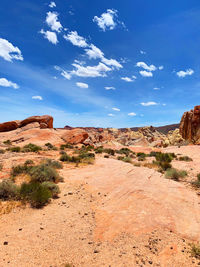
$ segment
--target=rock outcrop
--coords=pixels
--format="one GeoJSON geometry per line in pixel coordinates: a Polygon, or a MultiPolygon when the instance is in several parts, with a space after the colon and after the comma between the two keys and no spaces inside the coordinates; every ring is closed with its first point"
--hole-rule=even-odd
{"type": "Polygon", "coordinates": [[[186,112],[183,114],[180,125],[180,133],[182,137],[186,140],[191,143],[198,144],[200,144],[200,106],[195,106],[193,110],[186,112]]]}
{"type": "Polygon", "coordinates": [[[66,130],[65,131],[63,135],[62,134],[62,139],[66,142],[70,144],[74,144],[74,145],[83,143],[88,137],[89,136],[87,132],[84,130],[77,128],[78,129],[66,130]]]}
{"type": "Polygon", "coordinates": [[[29,124],[35,123],[39,123],[41,129],[48,129],[46,128],[52,129],[53,127],[53,117],[52,117],[48,115],[43,115],[45,116],[33,116],[21,121],[12,121],[1,123],[0,124],[0,132],[6,132],[18,129],[19,128],[21,128],[29,124]]]}

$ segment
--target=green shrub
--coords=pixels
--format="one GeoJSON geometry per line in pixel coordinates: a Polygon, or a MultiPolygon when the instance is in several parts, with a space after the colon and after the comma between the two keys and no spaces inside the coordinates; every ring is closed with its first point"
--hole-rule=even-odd
{"type": "Polygon", "coordinates": [[[46,159],[43,163],[47,166],[57,169],[62,169],[63,167],[63,165],[58,161],[50,159],[46,159]]]}
{"type": "Polygon", "coordinates": [[[154,151],[151,151],[149,155],[147,156],[150,157],[156,157],[156,156],[158,152],[154,151]]]}
{"type": "Polygon", "coordinates": [[[65,162],[70,162],[71,158],[69,155],[64,152],[60,157],[60,161],[65,162]]]}
{"type": "Polygon", "coordinates": [[[74,146],[70,144],[66,143],[68,144],[64,144],[60,145],[60,150],[64,150],[65,148],[72,149],[74,148],[74,146]]]}
{"type": "Polygon", "coordinates": [[[57,198],[59,193],[60,193],[60,191],[59,186],[54,183],[50,182],[43,182],[42,185],[48,188],[50,191],[52,195],[52,198],[57,198]]]}
{"type": "Polygon", "coordinates": [[[25,165],[33,165],[34,164],[33,160],[26,160],[24,164],[25,165]]]}
{"type": "Polygon", "coordinates": [[[93,153],[82,153],[79,155],[80,159],[89,158],[95,158],[95,154],[93,153]]]}
{"type": "Polygon", "coordinates": [[[125,158],[122,156],[118,156],[117,159],[119,160],[123,160],[125,158]]]}
{"type": "Polygon", "coordinates": [[[122,160],[127,163],[132,163],[132,159],[129,157],[124,157],[122,160]]]}
{"type": "Polygon", "coordinates": [[[5,145],[11,145],[13,143],[9,140],[7,140],[3,142],[5,145]]]}
{"type": "Polygon", "coordinates": [[[59,182],[63,180],[55,169],[51,167],[46,165],[47,164],[41,164],[37,166],[33,166],[29,171],[29,174],[31,178],[31,181],[35,182],[39,182],[41,183],[47,181],[53,182],[55,183],[59,182]]]}
{"type": "Polygon", "coordinates": [[[19,153],[21,150],[21,148],[19,147],[11,147],[7,149],[8,151],[13,152],[19,153]]]}
{"type": "Polygon", "coordinates": [[[103,153],[104,149],[103,146],[99,146],[101,147],[98,147],[94,149],[95,153],[99,154],[103,153]]]}
{"type": "Polygon", "coordinates": [[[26,145],[25,145],[22,150],[22,152],[26,153],[27,152],[37,152],[42,150],[42,148],[41,147],[31,143],[30,143],[26,145]]]}
{"type": "Polygon", "coordinates": [[[177,181],[181,180],[179,179],[182,178],[186,176],[187,176],[187,172],[183,170],[179,170],[172,168],[170,169],[168,169],[165,174],[165,177],[173,180],[177,181]]]}
{"type": "Polygon", "coordinates": [[[157,152],[156,155],[156,159],[157,161],[168,162],[170,163],[175,157],[176,159],[176,155],[173,153],[165,153],[157,152]]]}
{"type": "Polygon", "coordinates": [[[130,153],[134,153],[128,148],[121,148],[121,149],[116,151],[116,153],[121,154],[126,154],[124,155],[129,156],[130,153]]]}
{"type": "Polygon", "coordinates": [[[181,156],[181,158],[180,156],[178,160],[180,161],[184,161],[188,162],[193,161],[192,158],[191,158],[187,156],[181,156]]]}
{"type": "Polygon", "coordinates": [[[0,184],[0,199],[4,200],[15,199],[18,197],[19,190],[17,186],[10,180],[3,180],[0,184]]]}
{"type": "Polygon", "coordinates": [[[48,150],[55,150],[56,152],[57,148],[55,146],[48,142],[48,143],[45,144],[45,148],[46,146],[48,150]]]}
{"type": "Polygon", "coordinates": [[[138,156],[138,161],[144,161],[146,159],[146,155],[144,154],[142,154],[138,156]]]}
{"type": "Polygon", "coordinates": [[[115,150],[109,148],[105,148],[103,151],[103,152],[113,156],[115,155],[115,150]]]}
{"type": "Polygon", "coordinates": [[[196,258],[199,259],[200,259],[200,245],[198,244],[193,244],[191,248],[191,256],[196,258]]]}
{"type": "Polygon", "coordinates": [[[12,167],[11,174],[10,172],[11,176],[12,177],[16,177],[16,176],[21,174],[24,173],[29,173],[30,169],[34,166],[30,166],[27,164],[23,164],[25,165],[19,165],[12,167]]]}
{"type": "Polygon", "coordinates": [[[4,154],[5,152],[5,150],[1,149],[0,150],[0,154],[4,154]]]}

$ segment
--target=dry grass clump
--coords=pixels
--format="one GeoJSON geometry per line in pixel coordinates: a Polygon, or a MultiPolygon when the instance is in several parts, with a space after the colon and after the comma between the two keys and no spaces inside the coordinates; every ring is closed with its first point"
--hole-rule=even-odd
{"type": "Polygon", "coordinates": [[[192,244],[191,250],[190,253],[191,251],[191,256],[196,258],[199,259],[200,259],[200,244],[192,244]]]}
{"type": "Polygon", "coordinates": [[[193,159],[187,156],[182,156],[177,159],[180,161],[184,161],[188,162],[193,161],[193,159]]]}
{"type": "Polygon", "coordinates": [[[65,162],[73,163],[80,164],[78,163],[92,164],[94,163],[95,155],[94,153],[79,151],[79,154],[76,156],[70,156],[66,153],[62,153],[62,155],[60,157],[60,161],[65,162]]]}
{"type": "Polygon", "coordinates": [[[178,170],[174,168],[170,168],[172,169],[168,169],[165,173],[165,177],[169,179],[171,179],[175,181],[180,181],[180,178],[185,178],[183,177],[187,176],[187,172],[184,170],[178,170]]]}

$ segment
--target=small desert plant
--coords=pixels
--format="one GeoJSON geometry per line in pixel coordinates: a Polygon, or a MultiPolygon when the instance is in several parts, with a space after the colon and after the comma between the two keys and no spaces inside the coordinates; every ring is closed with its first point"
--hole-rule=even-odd
{"type": "Polygon", "coordinates": [[[181,180],[179,179],[182,178],[186,176],[187,176],[187,172],[183,170],[179,170],[172,168],[170,169],[168,169],[165,174],[165,177],[173,180],[177,181],[181,180]]]}
{"type": "Polygon", "coordinates": [[[5,145],[11,145],[13,143],[9,140],[7,140],[3,142],[5,145]]]}
{"type": "Polygon", "coordinates": [[[17,186],[10,180],[3,180],[0,184],[0,199],[4,200],[15,199],[17,198],[19,190],[17,186]]]}
{"type": "Polygon", "coordinates": [[[104,149],[103,146],[99,146],[101,147],[98,147],[94,149],[95,153],[99,154],[103,153],[104,149]]]}
{"type": "Polygon", "coordinates": [[[8,151],[13,152],[19,153],[21,150],[21,148],[16,146],[17,147],[11,147],[7,149],[8,151]]]}
{"type": "Polygon", "coordinates": [[[103,152],[113,156],[115,155],[115,150],[109,148],[105,148],[103,151],[103,152]]]}
{"type": "Polygon", "coordinates": [[[25,165],[33,165],[34,164],[33,160],[26,160],[24,164],[25,165]]]}
{"type": "Polygon", "coordinates": [[[25,145],[22,150],[22,152],[26,153],[27,152],[37,152],[43,149],[41,147],[31,143],[30,143],[26,145],[25,145]]]}
{"type": "Polygon", "coordinates": [[[46,159],[43,163],[47,166],[49,166],[56,169],[62,169],[63,167],[63,165],[58,161],[50,159],[46,159]]]}
{"type": "Polygon", "coordinates": [[[121,149],[116,151],[116,153],[121,154],[126,154],[124,155],[129,156],[130,153],[134,153],[128,148],[121,148],[121,149]]]}
{"type": "Polygon", "coordinates": [[[187,156],[181,156],[181,158],[180,156],[178,160],[180,161],[184,161],[188,162],[193,161],[192,158],[191,158],[187,156]]]}
{"type": "Polygon", "coordinates": [[[25,164],[23,165],[19,165],[12,167],[11,173],[10,173],[12,178],[16,177],[16,176],[21,174],[24,173],[29,173],[30,169],[34,166],[29,166],[29,164],[25,164]]]}
{"type": "Polygon", "coordinates": [[[61,154],[63,155],[60,156],[60,161],[65,162],[70,162],[71,157],[67,154],[65,152],[61,154]]]}
{"type": "Polygon", "coordinates": [[[65,148],[72,149],[74,148],[74,146],[70,144],[66,143],[68,144],[64,144],[60,145],[60,150],[64,150],[65,148]]]}
{"type": "Polygon", "coordinates": [[[49,166],[45,164],[41,164],[37,166],[33,166],[29,171],[29,174],[31,178],[31,181],[35,182],[39,182],[41,183],[46,181],[55,182],[55,183],[59,182],[63,180],[58,173],[54,168],[49,166]]]}
{"type": "Polygon", "coordinates": [[[191,248],[191,256],[196,258],[199,259],[200,259],[200,245],[198,244],[193,244],[191,248]]]}
{"type": "Polygon", "coordinates": [[[42,185],[47,187],[50,191],[52,195],[52,198],[57,198],[59,193],[60,193],[60,189],[59,189],[58,185],[54,184],[56,183],[48,182],[43,182],[42,185]]]}
{"type": "Polygon", "coordinates": [[[1,149],[0,150],[0,154],[4,154],[5,152],[5,150],[1,149]]]}
{"type": "Polygon", "coordinates": [[[124,156],[123,161],[127,163],[132,163],[132,159],[129,157],[125,157],[124,156]]]}
{"type": "Polygon", "coordinates": [[[3,168],[3,165],[4,164],[0,163],[0,172],[3,168]]]}

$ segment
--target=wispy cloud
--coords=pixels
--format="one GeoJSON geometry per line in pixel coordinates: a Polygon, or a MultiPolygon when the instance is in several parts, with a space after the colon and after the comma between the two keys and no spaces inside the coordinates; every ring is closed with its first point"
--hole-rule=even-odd
{"type": "Polygon", "coordinates": [[[134,82],[136,78],[137,80],[137,77],[136,76],[132,76],[132,78],[128,77],[121,77],[121,80],[123,80],[127,82],[134,82]]]}
{"type": "Polygon", "coordinates": [[[112,110],[119,112],[121,110],[119,108],[113,107],[112,110]]]}
{"type": "Polygon", "coordinates": [[[149,106],[158,105],[158,103],[150,101],[149,102],[145,102],[139,103],[143,106],[149,106]]]}
{"type": "Polygon", "coordinates": [[[111,113],[109,113],[108,116],[110,117],[114,117],[115,115],[111,113]]]}
{"type": "Polygon", "coordinates": [[[42,96],[32,96],[32,99],[37,100],[43,101],[41,100],[43,100],[42,96]]]}
{"type": "Polygon", "coordinates": [[[50,1],[49,7],[52,8],[56,7],[56,3],[52,1],[51,3],[50,1]]]}
{"type": "Polygon", "coordinates": [[[185,70],[187,71],[182,71],[182,70],[176,73],[178,77],[183,78],[187,76],[190,76],[194,74],[194,70],[190,69],[185,70]]]}
{"type": "Polygon", "coordinates": [[[8,41],[8,40],[0,38],[0,57],[4,58],[4,60],[12,62],[13,59],[23,61],[23,57],[21,52],[19,48],[14,46],[13,45],[13,44],[8,41]]]}
{"type": "Polygon", "coordinates": [[[129,115],[127,116],[136,116],[136,113],[132,112],[127,114],[129,115]]]}
{"type": "Polygon", "coordinates": [[[89,87],[88,84],[80,82],[77,82],[76,85],[81,88],[88,88],[89,87]]]}
{"type": "Polygon", "coordinates": [[[116,88],[111,86],[110,87],[106,86],[108,87],[103,87],[107,90],[116,90],[116,88]]]}
{"type": "Polygon", "coordinates": [[[14,89],[18,89],[19,87],[17,84],[7,80],[6,78],[0,78],[0,86],[5,87],[13,87],[14,89]]]}
{"type": "Polygon", "coordinates": [[[66,35],[63,36],[65,40],[70,41],[74,46],[83,47],[83,48],[88,47],[88,45],[86,41],[86,39],[81,36],[78,35],[77,31],[72,31],[70,32],[66,35]]]}

